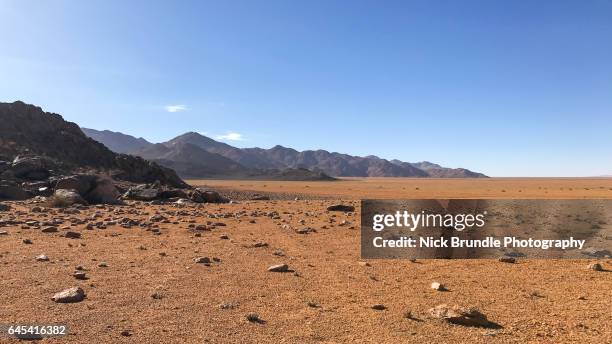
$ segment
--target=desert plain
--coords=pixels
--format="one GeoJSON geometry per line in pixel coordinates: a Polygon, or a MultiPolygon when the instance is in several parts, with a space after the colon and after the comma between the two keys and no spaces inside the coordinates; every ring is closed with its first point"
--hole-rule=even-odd
{"type": "MultiPolygon", "coordinates": [[[[52,323],[69,325],[69,335],[39,340],[44,343],[465,343],[612,343],[612,266],[610,259],[550,260],[518,259],[514,264],[491,260],[360,260],[359,200],[363,198],[555,198],[612,198],[612,178],[528,178],[450,179],[362,178],[328,182],[291,182],[236,180],[189,180],[189,184],[215,189],[235,202],[224,204],[192,204],[188,202],[159,204],[131,201],[123,206],[104,205],[54,209],[31,201],[3,202],[11,208],[0,213],[0,324],[52,323]],[[444,304],[476,309],[487,317],[488,326],[464,326],[432,317],[429,309],[444,304]],[[50,299],[59,291],[78,286],[87,294],[81,302],[57,303],[50,299]],[[353,213],[328,211],[327,206],[338,203],[357,207],[353,213]],[[270,266],[286,264],[285,272],[269,272],[270,266]],[[431,289],[432,282],[444,284],[445,291],[431,289]],[[588,265],[598,262],[604,271],[593,271],[588,265]]],[[[2,343],[22,342],[5,336],[0,339],[2,343]]]]}

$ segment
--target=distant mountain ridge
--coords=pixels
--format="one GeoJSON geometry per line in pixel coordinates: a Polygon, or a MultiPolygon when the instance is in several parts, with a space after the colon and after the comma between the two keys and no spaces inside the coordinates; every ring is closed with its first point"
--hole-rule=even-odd
{"type": "Polygon", "coordinates": [[[141,137],[138,138],[118,132],[106,130],[101,131],[85,128],[81,128],[84,134],[93,139],[104,144],[109,149],[117,153],[129,153],[143,149],[153,144],[141,137]]]}
{"type": "Polygon", "coordinates": [[[397,160],[388,160],[373,156],[362,157],[322,150],[312,150],[300,151],[278,145],[269,149],[255,148],[239,148],[215,140],[195,132],[189,132],[178,136],[166,142],[156,144],[121,133],[83,128],[86,135],[97,139],[111,149],[136,155],[174,169],[182,176],[192,178],[201,177],[253,175],[261,174],[266,170],[281,170],[285,169],[302,170],[306,169],[340,177],[422,177],[445,178],[484,178],[484,174],[461,168],[448,168],[428,162],[410,163],[397,160]]]}

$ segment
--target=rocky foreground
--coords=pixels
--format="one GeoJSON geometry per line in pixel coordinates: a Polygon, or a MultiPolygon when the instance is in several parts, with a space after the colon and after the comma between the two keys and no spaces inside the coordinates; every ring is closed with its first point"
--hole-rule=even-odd
{"type": "MultiPolygon", "coordinates": [[[[259,200],[224,203],[197,203],[188,198],[142,201],[124,199],[122,205],[88,205],[77,202],[60,208],[44,203],[41,198],[1,203],[0,210],[0,314],[3,323],[45,323],[68,324],[69,336],[43,340],[47,342],[102,343],[128,342],[148,343],[263,343],[267,342],[310,343],[366,342],[379,343],[415,342],[426,343],[488,342],[601,343],[612,341],[609,260],[552,261],[519,259],[512,261],[474,260],[360,261],[359,256],[359,209],[357,201],[309,200],[269,200],[260,195],[259,200]]],[[[2,338],[2,342],[19,342],[12,339],[2,338]]]]}

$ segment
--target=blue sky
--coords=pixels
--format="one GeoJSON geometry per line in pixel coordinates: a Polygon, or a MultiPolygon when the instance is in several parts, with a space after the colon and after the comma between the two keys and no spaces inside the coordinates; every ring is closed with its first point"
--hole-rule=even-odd
{"type": "Polygon", "coordinates": [[[465,167],[494,176],[587,176],[612,174],[612,1],[201,1],[58,1],[0,0],[0,101],[24,100],[86,127],[119,131],[160,142],[187,131],[197,131],[241,147],[258,146],[266,148],[279,144],[302,150],[319,148],[358,155],[375,155],[412,162],[426,160],[454,167],[465,167]]]}

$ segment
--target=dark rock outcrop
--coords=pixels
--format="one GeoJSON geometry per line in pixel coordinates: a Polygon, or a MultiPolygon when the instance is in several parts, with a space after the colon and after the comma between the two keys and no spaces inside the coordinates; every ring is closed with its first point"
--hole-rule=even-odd
{"type": "Polygon", "coordinates": [[[143,159],[127,155],[114,153],[102,144],[86,136],[75,123],[67,122],[58,114],[44,112],[41,108],[18,101],[13,103],[0,103],[0,156],[0,160],[15,159],[11,165],[2,164],[2,179],[12,177],[24,180],[41,180],[50,176],[83,171],[93,171],[110,175],[114,178],[139,183],[151,183],[157,181],[173,187],[183,188],[188,187],[173,171],[143,159]]]}

